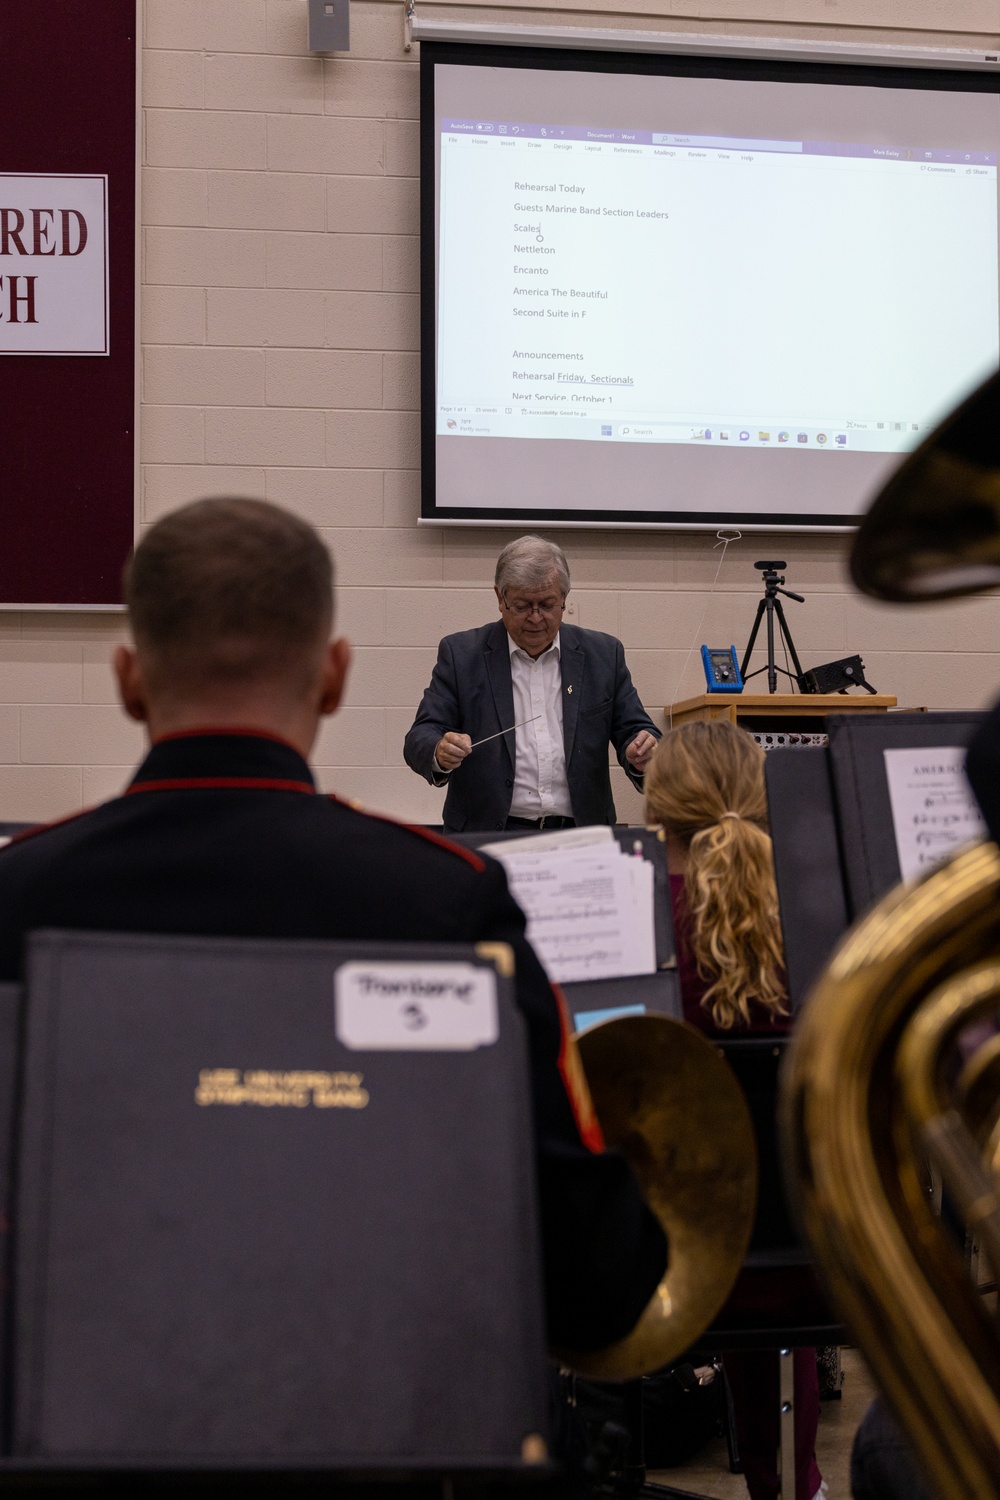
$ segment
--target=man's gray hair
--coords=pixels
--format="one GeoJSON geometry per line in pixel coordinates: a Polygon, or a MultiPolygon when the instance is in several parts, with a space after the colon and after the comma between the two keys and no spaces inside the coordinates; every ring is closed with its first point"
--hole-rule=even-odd
{"type": "Polygon", "coordinates": [[[526,590],[536,590],[544,587],[555,571],[562,595],[567,595],[571,587],[569,570],[565,555],[560,547],[538,536],[526,535],[516,539],[505,546],[498,557],[495,575],[495,586],[502,596],[510,586],[526,590]]]}

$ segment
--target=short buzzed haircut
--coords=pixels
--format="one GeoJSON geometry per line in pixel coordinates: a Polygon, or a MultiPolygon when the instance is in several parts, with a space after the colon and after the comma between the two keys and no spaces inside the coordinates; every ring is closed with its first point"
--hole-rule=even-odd
{"type": "Polygon", "coordinates": [[[124,597],[137,647],[146,653],[154,676],[161,686],[172,680],[187,688],[222,682],[289,676],[290,683],[311,668],[314,653],[329,637],[333,616],[333,569],[329,552],[314,529],[296,516],[267,502],[239,497],[212,497],[186,505],[157,522],[141,540],[124,571],[124,597]]]}

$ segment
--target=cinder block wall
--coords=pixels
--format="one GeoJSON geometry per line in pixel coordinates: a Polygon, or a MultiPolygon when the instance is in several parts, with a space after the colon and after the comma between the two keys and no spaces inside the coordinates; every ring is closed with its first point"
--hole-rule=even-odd
{"type": "MultiPolygon", "coordinates": [[[[143,90],[142,523],[191,498],[222,489],[261,495],[288,506],[321,528],[337,559],[341,627],[356,647],[347,706],[323,731],[315,756],[323,786],[400,816],[436,822],[442,798],[404,768],[400,744],[432,665],[439,635],[492,617],[492,561],[510,532],[418,529],[417,55],[404,53],[401,5],[352,0],[352,53],[323,60],[307,55],[305,0],[145,0],[143,90]]],[[[841,539],[745,537],[722,554],[713,536],[572,532],[562,534],[575,577],[569,619],[621,635],[644,702],[657,720],[665,703],[701,690],[700,641],[744,643],[758,596],[757,557],[786,557],[790,583],[808,598],[787,608],[805,665],[861,650],[874,683],[909,705],[980,707],[1000,689],[1000,598],[905,613],[878,609],[853,597],[845,581],[841,539]]],[[[123,629],[121,618],[33,613],[0,616],[0,819],[51,818],[115,793],[142,752],[142,734],[115,706],[107,660],[123,629]]],[[[579,5],[582,22],[996,47],[1000,30],[999,0],[637,0],[616,20],[613,0],[579,5]]],[[[619,816],[640,817],[639,800],[619,775],[619,816]]],[[[520,10],[516,20],[568,20],[562,13],[520,10]]]]}

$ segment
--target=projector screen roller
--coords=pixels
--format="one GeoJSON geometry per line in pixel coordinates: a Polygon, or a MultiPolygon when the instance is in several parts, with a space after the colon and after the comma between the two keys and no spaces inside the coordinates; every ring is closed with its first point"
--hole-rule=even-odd
{"type": "Polygon", "coordinates": [[[852,525],[880,484],[950,408],[996,367],[1000,356],[997,157],[1000,150],[1000,82],[996,75],[894,68],[460,46],[422,43],[422,520],[704,526],[728,523],[785,529],[852,525]]]}

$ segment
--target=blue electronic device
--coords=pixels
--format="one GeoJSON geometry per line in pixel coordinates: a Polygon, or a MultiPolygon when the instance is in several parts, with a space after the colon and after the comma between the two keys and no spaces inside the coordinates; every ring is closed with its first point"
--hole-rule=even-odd
{"type": "Polygon", "coordinates": [[[744,686],[735,646],[727,648],[711,648],[704,644],[700,646],[708,693],[741,693],[744,686]]]}

